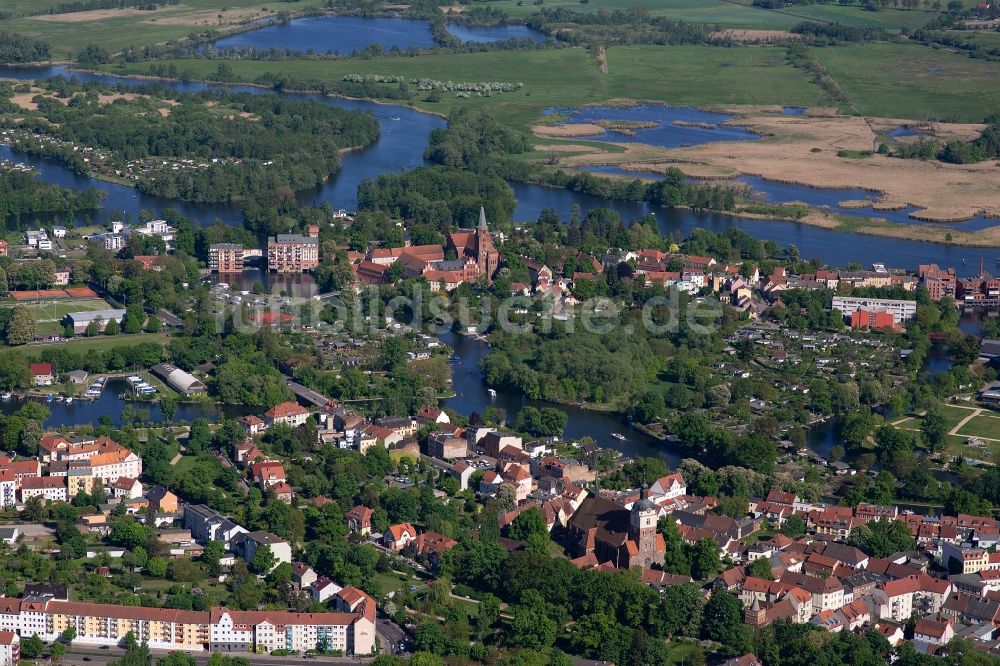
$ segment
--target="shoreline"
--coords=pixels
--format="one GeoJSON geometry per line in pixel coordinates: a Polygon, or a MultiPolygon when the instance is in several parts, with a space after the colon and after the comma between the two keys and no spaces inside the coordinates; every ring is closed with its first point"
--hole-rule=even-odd
{"type": "MultiPolygon", "coordinates": [[[[835,231],[893,238],[951,246],[991,248],[1000,246],[1000,225],[986,230],[973,232],[936,226],[919,226],[923,224],[940,224],[916,219],[913,225],[902,224],[875,217],[853,217],[850,221],[838,220],[836,216],[814,208],[808,208],[809,213],[802,218],[759,214],[737,211],[711,211],[736,218],[785,222],[795,222],[835,231]]],[[[367,98],[359,98],[307,89],[287,89],[287,92],[303,94],[321,94],[325,97],[367,102],[384,106],[403,108],[430,116],[448,119],[445,114],[427,110],[414,105],[407,105],[367,98]]],[[[83,67],[67,67],[67,71],[78,71],[118,78],[170,82],[177,82],[176,79],[146,74],[117,74],[103,70],[90,69],[83,67]]],[[[266,90],[271,88],[262,84],[235,82],[219,82],[196,79],[191,81],[211,85],[241,85],[266,90]]],[[[808,188],[813,186],[798,182],[759,177],[775,182],[782,182],[808,188]]],[[[727,177],[705,178],[701,180],[719,180],[736,179],[738,175],[727,177]]],[[[600,178],[628,178],[627,176],[602,174],[600,178]]],[[[883,191],[873,188],[859,187],[864,190],[884,195],[883,191]]],[[[830,187],[817,189],[843,189],[830,187]]],[[[541,183],[527,183],[547,186],[541,183]]],[[[605,105],[613,105],[613,100],[605,105]]]]}

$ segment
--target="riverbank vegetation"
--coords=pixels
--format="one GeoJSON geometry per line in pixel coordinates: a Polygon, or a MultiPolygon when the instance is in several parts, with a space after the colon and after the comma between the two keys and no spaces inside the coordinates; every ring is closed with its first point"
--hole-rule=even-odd
{"type": "Polygon", "coordinates": [[[5,31],[1,31],[0,36],[0,64],[25,63],[39,62],[48,59],[50,55],[49,43],[5,31]]]}
{"type": "Polygon", "coordinates": [[[378,137],[379,125],[371,115],[316,103],[268,95],[207,93],[197,96],[172,96],[151,86],[142,93],[120,91],[102,99],[98,93],[104,86],[75,86],[65,81],[48,81],[49,89],[72,101],[64,105],[53,96],[37,95],[37,112],[22,113],[30,119],[17,124],[36,131],[20,135],[12,142],[19,151],[56,159],[81,172],[128,182],[144,193],[192,202],[231,201],[287,189],[293,192],[314,187],[338,171],[341,149],[367,145],[378,137]]]}
{"type": "Polygon", "coordinates": [[[48,215],[60,220],[71,220],[77,212],[97,210],[101,203],[101,193],[93,188],[79,190],[69,189],[46,183],[33,172],[14,168],[10,165],[0,163],[0,221],[16,225],[20,219],[34,219],[38,216],[48,215]]]}

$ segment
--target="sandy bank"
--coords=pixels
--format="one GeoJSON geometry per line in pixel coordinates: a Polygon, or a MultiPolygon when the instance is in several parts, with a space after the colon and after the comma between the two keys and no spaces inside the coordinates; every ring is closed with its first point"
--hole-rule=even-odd
{"type": "MultiPolygon", "coordinates": [[[[716,142],[683,148],[671,149],[623,144],[625,152],[615,154],[591,152],[563,157],[560,162],[567,167],[606,164],[614,164],[626,169],[659,172],[675,166],[691,177],[704,178],[751,175],[774,181],[825,189],[858,188],[871,191],[884,210],[896,210],[910,206],[920,209],[915,219],[934,222],[953,222],[970,219],[980,214],[1000,218],[1000,171],[992,161],[969,165],[952,165],[934,161],[904,160],[875,154],[860,158],[847,156],[874,151],[880,133],[906,125],[917,126],[918,122],[895,119],[871,119],[843,116],[794,116],[757,113],[733,119],[725,124],[745,127],[768,138],[764,141],[746,142],[716,142]]],[[[938,141],[976,137],[983,126],[972,124],[919,123],[921,133],[938,141]]]]}
{"type": "Polygon", "coordinates": [[[552,138],[563,138],[582,137],[600,135],[605,134],[605,129],[597,124],[583,123],[555,125],[537,125],[532,127],[533,133],[538,136],[552,138]]]}

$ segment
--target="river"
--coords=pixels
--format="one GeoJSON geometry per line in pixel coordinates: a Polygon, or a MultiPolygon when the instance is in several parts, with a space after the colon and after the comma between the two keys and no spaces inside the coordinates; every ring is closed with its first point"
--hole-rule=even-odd
{"type": "MultiPolygon", "coordinates": [[[[279,49],[301,53],[334,54],[346,55],[363,50],[374,44],[387,51],[392,50],[424,49],[436,46],[429,22],[421,19],[325,15],[300,18],[223,38],[211,43],[214,48],[223,51],[231,49],[254,49],[258,50],[279,49]]],[[[489,43],[514,39],[525,39],[540,43],[545,41],[545,35],[524,25],[513,24],[494,26],[467,26],[459,24],[447,24],[447,29],[454,37],[463,42],[489,43]]]]}
{"type": "MultiPolygon", "coordinates": [[[[714,213],[697,213],[689,210],[655,208],[643,202],[605,200],[585,194],[512,182],[517,202],[513,218],[524,223],[535,220],[544,208],[553,208],[567,221],[575,205],[584,212],[593,207],[608,207],[628,221],[649,213],[656,214],[661,232],[681,238],[698,227],[720,232],[735,226],[761,239],[772,240],[781,245],[795,244],[803,257],[819,259],[831,265],[884,263],[889,266],[915,269],[919,263],[937,263],[942,266],[954,266],[963,276],[977,273],[981,257],[989,268],[1000,262],[1000,248],[971,248],[834,231],[786,221],[749,219],[714,213]]],[[[368,111],[378,117],[383,128],[380,137],[372,146],[344,155],[341,173],[323,186],[299,194],[301,202],[315,206],[328,201],[334,208],[356,209],[358,184],[366,178],[420,166],[430,132],[445,125],[444,119],[405,107],[299,93],[285,93],[303,99],[309,99],[340,107],[368,111]]],[[[108,205],[96,217],[107,220],[112,213],[122,211],[135,218],[144,207],[157,211],[169,206],[206,225],[216,218],[233,225],[241,221],[239,206],[188,204],[139,195],[133,189],[83,178],[52,162],[34,160],[42,169],[42,178],[70,187],[95,186],[108,193],[108,205]]],[[[63,66],[37,68],[0,66],[0,76],[25,80],[65,74],[106,83],[141,85],[149,82],[145,79],[69,72],[63,66]]],[[[201,83],[164,82],[171,88],[183,92],[222,89],[260,94],[268,91],[250,86],[225,86],[201,83]]],[[[825,191],[805,187],[785,186],[797,189],[801,201],[830,196],[825,191]]],[[[7,151],[8,158],[28,161],[7,151]]]]}
{"type": "MultiPolygon", "coordinates": [[[[962,275],[977,272],[981,256],[990,268],[1000,259],[1000,248],[976,249],[831,231],[784,221],[751,220],[720,214],[654,208],[642,202],[610,201],[567,191],[513,183],[517,204],[513,218],[527,222],[535,220],[544,208],[553,208],[567,221],[575,206],[584,211],[596,207],[610,207],[629,221],[648,213],[655,213],[662,233],[681,238],[698,226],[719,232],[735,226],[757,237],[772,240],[781,245],[796,244],[803,257],[817,257],[832,265],[884,263],[894,267],[915,268],[918,263],[934,262],[944,266],[955,266],[962,275]]],[[[365,110],[376,115],[382,125],[381,135],[373,146],[344,155],[342,172],[323,186],[299,195],[304,203],[316,205],[327,201],[336,208],[355,209],[357,187],[362,179],[423,165],[422,154],[431,130],[444,126],[444,120],[403,107],[303,94],[288,93],[344,108],[365,110]]],[[[3,149],[0,156],[37,165],[43,179],[68,187],[96,186],[108,194],[107,205],[94,219],[108,219],[113,213],[124,212],[135,218],[140,210],[172,207],[204,225],[218,218],[229,224],[238,224],[242,217],[237,205],[192,205],[140,195],[131,189],[79,176],[52,162],[30,159],[3,149]]],[[[563,406],[570,417],[565,437],[590,436],[629,455],[663,455],[673,466],[683,454],[629,427],[624,421],[612,415],[563,406]],[[622,443],[609,435],[614,432],[626,432],[629,440],[622,443]]],[[[445,338],[463,359],[455,368],[454,387],[458,395],[445,403],[465,415],[493,405],[506,409],[512,418],[526,402],[523,397],[501,394],[491,401],[479,373],[479,362],[489,349],[481,342],[449,334],[445,338]]],[[[45,426],[49,427],[95,422],[102,414],[117,419],[123,404],[111,389],[100,400],[88,403],[49,403],[52,414],[45,426]]],[[[25,80],[68,73],[61,67],[38,68],[0,67],[0,76],[25,80]]],[[[835,439],[834,426],[822,426],[810,431],[810,447],[828,451],[835,439]]],[[[188,405],[178,409],[176,420],[219,415],[215,409],[188,405]]],[[[143,84],[143,79],[85,74],[78,78],[108,83],[143,84]]],[[[273,281],[281,288],[296,292],[309,289],[309,280],[280,280],[273,281]]],[[[268,276],[258,272],[240,277],[239,288],[250,289],[257,280],[269,286],[268,276]]],[[[221,87],[199,83],[169,83],[172,88],[186,93],[221,87]]],[[[804,187],[796,188],[807,203],[812,193],[825,198],[830,194],[804,187]]],[[[226,86],[229,90],[263,93],[258,87],[226,86]]],[[[160,420],[157,406],[149,406],[151,420],[160,420]]],[[[6,413],[14,409],[18,403],[8,402],[1,407],[6,413]]]]}
{"type": "MultiPolygon", "coordinates": [[[[99,398],[92,400],[77,399],[70,404],[63,402],[46,402],[40,399],[19,397],[0,402],[0,413],[12,414],[29,401],[39,402],[49,409],[50,414],[44,423],[44,428],[49,429],[64,427],[97,424],[101,417],[110,418],[115,426],[123,426],[122,410],[129,403],[135,410],[146,415],[145,420],[151,423],[160,423],[164,420],[158,403],[126,402],[118,397],[128,389],[128,385],[124,380],[112,378],[108,381],[104,390],[99,398]]],[[[221,418],[236,418],[257,411],[243,406],[220,406],[198,403],[180,403],[177,407],[173,420],[177,422],[188,422],[202,417],[214,420],[221,418]]]]}

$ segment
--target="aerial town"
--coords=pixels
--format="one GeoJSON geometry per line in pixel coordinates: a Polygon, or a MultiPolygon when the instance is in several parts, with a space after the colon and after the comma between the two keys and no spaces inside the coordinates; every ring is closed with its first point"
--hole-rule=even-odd
{"type": "Polygon", "coordinates": [[[1000,4],[975,0],[419,0],[0,0],[0,666],[284,666],[306,660],[338,666],[992,666],[1000,664],[1000,95],[1000,4]]]}

